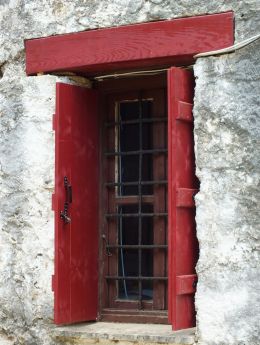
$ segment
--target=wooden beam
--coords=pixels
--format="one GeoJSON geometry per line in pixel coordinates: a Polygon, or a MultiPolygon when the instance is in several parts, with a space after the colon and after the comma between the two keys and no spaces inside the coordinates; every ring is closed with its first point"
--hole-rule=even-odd
{"type": "Polygon", "coordinates": [[[193,55],[199,53],[223,48],[233,44],[234,35],[233,18],[233,12],[228,12],[217,14],[191,17],[169,20],[101,29],[28,40],[25,41],[26,57],[26,75],[33,75],[57,71],[78,71],[85,74],[93,74],[107,71],[167,65],[182,63],[189,63],[193,61],[193,55]]]}

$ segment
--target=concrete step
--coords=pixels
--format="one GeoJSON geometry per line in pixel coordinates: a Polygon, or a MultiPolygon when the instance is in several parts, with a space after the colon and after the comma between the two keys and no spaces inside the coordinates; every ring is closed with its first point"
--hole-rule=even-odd
{"type": "Polygon", "coordinates": [[[90,344],[105,345],[133,345],[131,344],[140,345],[147,345],[149,344],[154,345],[158,344],[163,345],[163,344],[172,345],[190,345],[195,343],[195,328],[173,332],[170,325],[156,324],[144,324],[101,322],[96,322],[94,323],[88,323],[59,327],[55,327],[53,337],[55,338],[55,342],[59,345],[86,345],[90,344]]]}

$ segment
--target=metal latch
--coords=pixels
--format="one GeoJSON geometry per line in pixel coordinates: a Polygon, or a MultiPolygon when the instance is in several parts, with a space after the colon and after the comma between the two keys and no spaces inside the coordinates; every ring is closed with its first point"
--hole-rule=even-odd
{"type": "Polygon", "coordinates": [[[60,218],[65,222],[63,223],[67,224],[71,222],[71,218],[70,218],[68,213],[69,209],[69,204],[72,203],[72,187],[69,183],[67,176],[65,176],[64,179],[64,186],[66,194],[64,205],[64,207],[63,211],[60,212],[60,218]]]}
{"type": "Polygon", "coordinates": [[[112,253],[111,253],[109,248],[108,245],[106,237],[105,233],[104,235],[103,233],[102,238],[105,244],[106,254],[108,256],[112,256],[112,253]]]}

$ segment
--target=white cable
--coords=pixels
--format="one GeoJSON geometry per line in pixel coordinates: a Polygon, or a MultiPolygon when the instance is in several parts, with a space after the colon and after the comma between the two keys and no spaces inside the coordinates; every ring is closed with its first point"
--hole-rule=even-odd
{"type": "MultiPolygon", "coordinates": [[[[169,67],[167,68],[150,70],[132,71],[133,72],[117,73],[99,76],[94,77],[93,79],[99,81],[103,81],[104,79],[111,78],[131,77],[138,76],[143,76],[160,74],[164,72],[168,71],[169,67]]],[[[184,66],[177,66],[180,68],[186,69],[190,69],[194,66],[192,65],[184,66]]]]}
{"type": "Polygon", "coordinates": [[[214,55],[218,55],[223,54],[230,53],[242,48],[260,38],[260,34],[258,34],[248,39],[242,41],[226,48],[221,49],[207,52],[201,53],[194,55],[194,58],[205,57],[214,55]]]}
{"type": "Polygon", "coordinates": [[[103,79],[110,78],[115,78],[133,76],[139,76],[148,75],[159,74],[162,72],[167,71],[167,68],[163,68],[165,69],[150,70],[142,71],[137,71],[121,73],[117,73],[105,75],[94,77],[94,79],[98,81],[102,81],[103,79]]]}

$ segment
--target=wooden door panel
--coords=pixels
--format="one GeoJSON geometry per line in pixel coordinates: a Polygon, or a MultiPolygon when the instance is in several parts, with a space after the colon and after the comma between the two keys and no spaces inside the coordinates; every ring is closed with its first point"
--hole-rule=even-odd
{"type": "Polygon", "coordinates": [[[169,293],[169,320],[172,324],[174,330],[189,328],[195,326],[194,287],[196,283],[195,267],[198,256],[198,242],[196,236],[195,211],[194,207],[193,194],[197,193],[198,185],[198,181],[195,175],[195,169],[194,148],[192,114],[191,114],[193,99],[194,81],[192,72],[190,71],[174,67],[168,70],[168,162],[168,201],[169,215],[168,219],[169,245],[168,265],[169,275],[168,289],[169,293]],[[179,290],[179,286],[185,276],[193,277],[185,281],[185,288],[179,290]]]}
{"type": "Polygon", "coordinates": [[[55,201],[55,267],[54,290],[54,319],[56,324],[62,324],[82,321],[95,320],[97,316],[98,266],[98,199],[99,183],[98,179],[99,163],[99,123],[97,113],[97,95],[95,91],[77,86],[57,83],[55,126],[55,201]],[[68,201],[67,210],[68,222],[60,217],[60,212],[64,210],[64,203],[68,197],[64,183],[65,176],[71,186],[72,194],[72,200],[68,201]]]}

